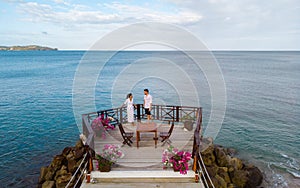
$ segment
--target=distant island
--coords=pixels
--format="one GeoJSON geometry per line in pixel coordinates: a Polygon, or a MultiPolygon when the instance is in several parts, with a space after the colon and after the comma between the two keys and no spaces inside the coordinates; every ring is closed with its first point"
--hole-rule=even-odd
{"type": "Polygon", "coordinates": [[[0,51],[55,51],[59,50],[57,48],[53,48],[41,46],[35,45],[28,45],[26,46],[0,46],[0,51]]]}

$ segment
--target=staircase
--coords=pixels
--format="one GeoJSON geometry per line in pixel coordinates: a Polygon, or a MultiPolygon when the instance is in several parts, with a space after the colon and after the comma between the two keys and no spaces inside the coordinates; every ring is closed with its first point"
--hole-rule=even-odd
{"type": "Polygon", "coordinates": [[[194,171],[188,171],[187,175],[182,175],[178,172],[175,172],[171,170],[154,170],[148,171],[111,171],[107,173],[103,172],[95,171],[92,172],[91,177],[96,181],[94,184],[90,183],[88,184],[84,183],[81,187],[86,188],[100,187],[107,188],[116,188],[120,187],[125,188],[133,187],[152,188],[173,188],[177,187],[188,188],[203,188],[203,185],[200,183],[195,183],[194,175],[194,171]]]}

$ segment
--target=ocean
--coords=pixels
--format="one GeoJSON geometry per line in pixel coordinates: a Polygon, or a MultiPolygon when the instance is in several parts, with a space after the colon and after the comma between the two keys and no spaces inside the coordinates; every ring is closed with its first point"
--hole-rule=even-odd
{"type": "MultiPolygon", "coordinates": [[[[225,118],[215,143],[228,147],[236,149],[240,157],[258,166],[264,173],[266,181],[264,187],[300,187],[300,115],[300,52],[278,51],[217,51],[212,53],[220,67],[225,81],[227,98],[225,118]]],[[[0,187],[36,187],[41,167],[49,164],[54,156],[60,153],[64,147],[74,145],[80,134],[73,111],[73,82],[79,64],[86,51],[21,51],[17,52],[9,51],[0,51],[0,136],[1,140],[0,149],[0,187]]],[[[170,61],[182,66],[190,80],[198,83],[196,90],[199,98],[195,99],[190,92],[182,94],[185,100],[193,102],[199,100],[204,112],[204,128],[209,120],[211,97],[209,87],[204,74],[192,67],[187,66],[190,62],[185,58],[185,54],[174,52],[159,52],[133,51],[116,53],[105,66],[96,81],[94,94],[96,109],[104,109],[121,104],[128,91],[119,84],[125,69],[129,64],[141,63],[149,73],[161,60],[161,71],[166,71],[165,65],[170,61]]],[[[156,104],[179,104],[183,101],[181,94],[174,85],[168,82],[168,78],[182,78],[177,75],[168,75],[164,78],[152,77],[136,80],[136,75],[143,74],[143,69],[129,69],[124,78],[132,85],[132,90],[136,103],[142,103],[143,88],[148,86],[156,104]]],[[[182,81],[181,89],[190,90],[191,86],[182,81]]],[[[104,57],[106,52],[95,52],[98,58],[104,57]]],[[[80,111],[89,112],[90,108],[83,105],[80,111]]],[[[91,59],[90,68],[94,66],[91,59]]]]}

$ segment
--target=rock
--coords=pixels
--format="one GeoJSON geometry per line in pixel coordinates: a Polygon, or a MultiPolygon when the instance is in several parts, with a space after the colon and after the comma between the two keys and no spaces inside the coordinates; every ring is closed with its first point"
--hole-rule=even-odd
{"type": "Polygon", "coordinates": [[[210,176],[211,177],[215,177],[217,174],[218,167],[216,166],[207,166],[206,168],[208,173],[210,176]]]}
{"type": "Polygon", "coordinates": [[[57,178],[56,183],[56,188],[65,188],[65,187],[68,183],[70,180],[72,176],[72,174],[70,173],[66,173],[68,174],[65,174],[57,178]]]}
{"type": "Polygon", "coordinates": [[[49,181],[53,180],[54,176],[56,172],[56,171],[50,168],[48,168],[47,174],[45,176],[45,181],[49,181]]]}
{"type": "Polygon", "coordinates": [[[68,147],[64,148],[64,149],[62,153],[63,156],[66,157],[67,157],[67,156],[72,150],[72,148],[71,147],[68,147]]]}
{"type": "Polygon", "coordinates": [[[231,182],[228,172],[228,168],[226,167],[218,167],[218,169],[217,173],[221,178],[225,180],[226,183],[231,183],[231,182]]]}
{"type": "Polygon", "coordinates": [[[227,188],[227,183],[223,178],[218,175],[216,175],[216,179],[218,180],[220,186],[215,186],[218,187],[223,188],[227,188]]]}
{"type": "MultiPolygon", "coordinates": [[[[89,146],[84,146],[81,140],[77,141],[77,142],[75,147],[67,147],[62,151],[61,155],[56,155],[53,159],[51,163],[48,167],[43,167],[42,166],[38,185],[38,188],[47,187],[52,188],[52,187],[56,188],[65,187],[71,178],[73,173],[76,171],[80,164],[83,159],[84,155],[87,151],[93,153],[95,152],[88,147],[89,146]]],[[[73,184],[71,184],[70,187],[73,187],[73,184]]]]}
{"type": "Polygon", "coordinates": [[[68,160],[68,171],[72,173],[73,174],[76,170],[77,167],[76,166],[77,161],[75,159],[72,159],[68,160]]]}
{"type": "Polygon", "coordinates": [[[214,176],[216,177],[211,178],[214,185],[214,187],[219,188],[227,188],[227,184],[223,178],[222,178],[218,175],[214,176]]]}
{"type": "Polygon", "coordinates": [[[201,153],[203,160],[204,164],[207,166],[213,166],[215,163],[215,158],[216,160],[214,153],[214,146],[212,145],[210,146],[205,150],[201,152],[201,153]]]}
{"type": "Polygon", "coordinates": [[[73,151],[74,150],[70,151],[68,155],[67,154],[66,159],[67,161],[71,160],[75,160],[75,157],[73,151]]]}
{"type": "Polygon", "coordinates": [[[75,166],[76,166],[76,169],[79,167],[83,159],[83,158],[78,161],[77,162],[75,166]]]}
{"type": "Polygon", "coordinates": [[[230,173],[230,176],[233,184],[240,188],[244,188],[245,187],[248,180],[248,173],[246,171],[240,170],[234,170],[234,171],[230,173]]]}
{"type": "Polygon", "coordinates": [[[229,162],[228,163],[229,157],[229,155],[228,157],[224,149],[224,148],[216,146],[214,149],[216,157],[216,159],[218,166],[225,167],[227,167],[229,162]]]}
{"type": "Polygon", "coordinates": [[[42,184],[42,188],[55,188],[55,181],[46,181],[42,184]]]}
{"type": "Polygon", "coordinates": [[[45,177],[48,172],[48,167],[41,167],[41,170],[39,179],[39,183],[42,183],[46,181],[45,177]]]}
{"type": "Polygon", "coordinates": [[[68,173],[66,165],[65,167],[64,165],[61,169],[56,172],[54,180],[56,181],[58,178],[59,177],[63,175],[69,174],[68,173]]]}
{"type": "Polygon", "coordinates": [[[234,169],[241,170],[243,167],[244,166],[242,161],[239,159],[234,157],[234,158],[229,159],[229,165],[227,166],[232,166],[234,169]]]}
{"type": "Polygon", "coordinates": [[[76,149],[79,149],[84,148],[83,142],[80,140],[78,140],[75,146],[76,149]]]}
{"type": "Polygon", "coordinates": [[[263,180],[263,175],[261,171],[256,167],[252,165],[251,165],[244,167],[244,170],[248,172],[248,181],[246,185],[246,188],[255,188],[261,184],[263,180]]]}
{"type": "Polygon", "coordinates": [[[221,146],[211,144],[205,149],[201,153],[204,162],[207,170],[216,188],[219,187],[224,188],[222,187],[237,188],[255,188],[261,184],[263,179],[263,176],[260,170],[256,167],[252,165],[245,165],[241,159],[235,157],[231,157],[237,152],[233,149],[228,149],[221,146]]]}
{"type": "Polygon", "coordinates": [[[80,149],[76,148],[74,152],[74,156],[76,160],[83,158],[83,157],[85,153],[85,149],[83,148],[80,149]]]}
{"type": "Polygon", "coordinates": [[[237,154],[237,151],[235,149],[231,148],[227,148],[226,151],[227,155],[231,156],[231,157],[237,154]]]}
{"type": "Polygon", "coordinates": [[[52,162],[49,167],[50,168],[54,171],[56,172],[57,170],[61,169],[62,166],[65,162],[65,157],[62,155],[58,155],[56,156],[55,156],[52,162]]]}

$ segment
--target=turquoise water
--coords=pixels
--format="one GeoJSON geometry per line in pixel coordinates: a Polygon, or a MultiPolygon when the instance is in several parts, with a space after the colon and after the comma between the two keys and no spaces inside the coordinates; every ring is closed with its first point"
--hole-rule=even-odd
{"type": "MultiPolygon", "coordinates": [[[[299,158],[300,148],[300,116],[300,76],[300,52],[213,52],[222,70],[226,84],[227,96],[227,105],[226,114],[222,128],[215,142],[222,145],[235,148],[239,151],[240,156],[261,167],[265,174],[267,181],[267,187],[295,187],[300,184],[300,162],[299,158]]],[[[72,106],[72,87],[75,71],[84,53],[83,51],[55,51],[51,52],[0,52],[0,136],[2,144],[0,146],[0,175],[1,187],[35,187],[41,166],[49,164],[53,156],[59,153],[63,148],[74,144],[78,137],[79,131],[75,122],[72,106]]],[[[115,78],[125,66],[139,59],[154,56],[186,63],[182,53],[171,52],[122,52],[114,56],[105,68],[96,85],[96,103],[98,110],[111,107],[111,95],[110,90],[113,86],[115,78]]],[[[174,90],[171,85],[155,78],[151,78],[137,83],[133,89],[136,102],[142,102],[142,89],[147,85],[158,103],[162,102],[175,104],[179,102],[174,90]]],[[[208,120],[210,95],[208,86],[203,75],[199,74],[199,77],[191,77],[202,84],[198,87],[201,104],[204,108],[204,125],[208,120]]],[[[121,103],[122,98],[115,103],[121,103]]],[[[128,75],[129,81],[132,75],[128,75]]]]}

